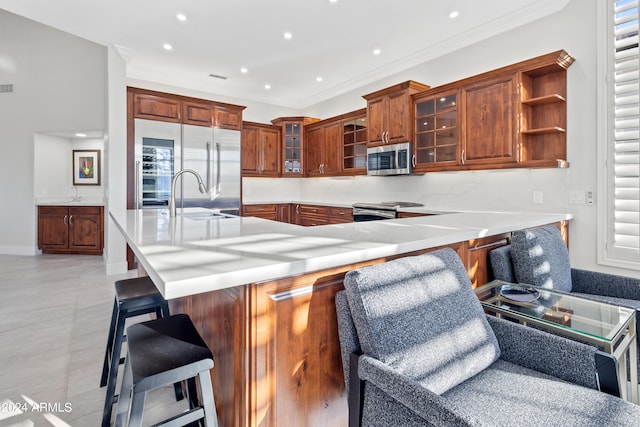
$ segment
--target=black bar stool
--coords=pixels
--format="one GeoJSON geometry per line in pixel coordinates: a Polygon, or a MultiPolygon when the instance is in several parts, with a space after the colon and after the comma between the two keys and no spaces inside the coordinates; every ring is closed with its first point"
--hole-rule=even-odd
{"type": "Polygon", "coordinates": [[[146,392],[177,382],[187,380],[190,411],[183,412],[156,425],[183,426],[202,419],[206,427],[217,427],[218,423],[209,370],[213,368],[213,356],[187,315],[179,314],[133,325],[127,328],[128,348],[122,385],[116,419],[116,426],[141,426],[146,392]],[[196,376],[199,384],[199,391],[196,384],[196,376]]]}
{"type": "MultiPolygon", "coordinates": [[[[125,322],[128,318],[150,313],[155,313],[158,318],[169,316],[169,305],[148,276],[121,280],[115,282],[115,297],[104,361],[100,385],[102,387],[107,385],[102,423],[102,427],[109,427],[113,405],[117,400],[115,392],[118,370],[119,365],[125,360],[121,359],[122,345],[125,340],[125,322]]],[[[177,384],[176,389],[176,399],[181,398],[181,390],[177,384]]]]}

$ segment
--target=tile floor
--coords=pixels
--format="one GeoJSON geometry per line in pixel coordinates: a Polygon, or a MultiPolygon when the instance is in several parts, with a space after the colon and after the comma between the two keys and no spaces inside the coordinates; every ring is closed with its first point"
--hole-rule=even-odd
{"type": "MultiPolygon", "coordinates": [[[[113,282],[129,276],[106,276],[102,257],[72,255],[11,256],[0,255],[0,399],[0,427],[47,426],[68,427],[100,426],[105,390],[99,387],[100,376],[113,300],[113,282]]],[[[169,414],[174,414],[181,409],[184,402],[176,403],[172,398],[173,389],[168,387],[149,394],[145,408],[145,424],[159,421],[169,414]]]]}

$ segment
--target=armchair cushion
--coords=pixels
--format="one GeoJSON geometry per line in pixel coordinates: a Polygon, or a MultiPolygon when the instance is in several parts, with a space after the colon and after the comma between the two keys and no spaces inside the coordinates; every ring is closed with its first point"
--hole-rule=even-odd
{"type": "Polygon", "coordinates": [[[572,291],[571,270],[568,251],[558,229],[553,226],[545,226],[539,228],[515,231],[512,234],[511,253],[516,280],[520,283],[525,283],[540,287],[568,292],[572,291]]]}
{"type": "Polygon", "coordinates": [[[469,277],[456,252],[448,248],[418,256],[402,258],[392,261],[351,271],[346,275],[344,283],[356,330],[363,352],[379,360],[437,394],[442,393],[480,372],[492,364],[500,355],[499,346],[485,316],[480,303],[472,289],[469,277]]]}

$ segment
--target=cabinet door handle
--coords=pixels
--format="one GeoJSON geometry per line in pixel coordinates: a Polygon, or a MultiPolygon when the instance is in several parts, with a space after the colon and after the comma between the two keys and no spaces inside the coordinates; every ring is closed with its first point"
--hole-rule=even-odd
{"type": "Polygon", "coordinates": [[[417,162],[415,153],[413,156],[412,154],[412,167],[415,168],[416,166],[416,162],[417,162]]]}
{"type": "Polygon", "coordinates": [[[68,217],[66,214],[63,219],[63,223],[66,225],[68,225],[68,217]]]}
{"type": "Polygon", "coordinates": [[[463,166],[465,163],[465,150],[462,150],[461,155],[461,162],[463,166]]]}
{"type": "Polygon", "coordinates": [[[69,224],[72,225],[73,223],[73,215],[69,216],[69,224]]]}

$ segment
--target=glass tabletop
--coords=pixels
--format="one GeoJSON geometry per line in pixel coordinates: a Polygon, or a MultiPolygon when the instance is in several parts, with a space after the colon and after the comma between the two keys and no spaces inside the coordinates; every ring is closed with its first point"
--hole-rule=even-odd
{"type": "Polygon", "coordinates": [[[514,315],[522,320],[530,319],[542,324],[546,323],[559,328],[610,342],[615,339],[621,330],[627,323],[634,313],[633,309],[596,301],[522,284],[514,284],[495,280],[475,289],[476,294],[485,308],[498,312],[514,315]]]}

